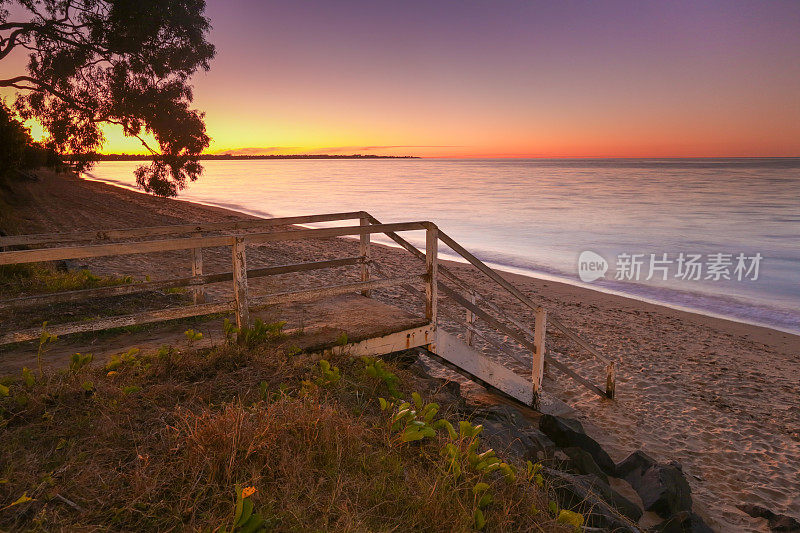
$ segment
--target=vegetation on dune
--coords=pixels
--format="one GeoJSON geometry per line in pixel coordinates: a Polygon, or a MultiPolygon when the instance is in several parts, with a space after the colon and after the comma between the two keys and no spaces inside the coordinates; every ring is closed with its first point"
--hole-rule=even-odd
{"type": "MultiPolygon", "coordinates": [[[[537,464],[508,464],[481,443],[481,427],[460,418],[454,408],[414,393],[417,377],[406,369],[381,359],[315,355],[299,352],[277,325],[261,327],[262,336],[250,335],[248,343],[229,342],[215,348],[178,350],[167,346],[155,353],[129,352],[102,366],[88,354],[73,355],[69,369],[51,373],[18,375],[0,381],[0,423],[5,436],[0,441],[0,528],[161,530],[183,528],[223,531],[287,530],[402,531],[538,530],[573,531],[578,518],[551,507],[537,464]]],[[[196,332],[187,331],[187,342],[193,342],[196,332]]]]}
{"type": "MultiPolygon", "coordinates": [[[[148,310],[188,304],[192,301],[186,291],[165,290],[89,299],[77,301],[35,305],[0,310],[0,321],[10,330],[38,327],[42,325],[42,316],[52,317],[49,324],[55,325],[68,322],[87,321],[116,316],[132,314],[148,310]]],[[[56,267],[53,263],[36,263],[32,264],[0,265],[0,298],[4,299],[87,289],[124,285],[138,282],[130,276],[98,275],[84,268],[70,270],[56,267]]],[[[134,331],[153,326],[142,325],[138,326],[124,326],[123,330],[134,331]]],[[[176,323],[194,323],[194,319],[178,319],[176,323]]],[[[117,329],[100,333],[104,335],[119,333],[117,329]]]]}
{"type": "Polygon", "coordinates": [[[129,284],[135,282],[131,276],[99,276],[84,268],[71,270],[54,268],[51,264],[33,263],[23,263],[10,265],[0,265],[0,297],[13,297],[23,295],[51,293],[129,284]]]}

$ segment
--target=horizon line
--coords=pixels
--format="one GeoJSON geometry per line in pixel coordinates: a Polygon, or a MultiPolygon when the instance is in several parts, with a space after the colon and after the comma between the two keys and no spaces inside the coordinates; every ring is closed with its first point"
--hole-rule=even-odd
{"type": "MultiPolygon", "coordinates": [[[[571,156],[559,155],[555,156],[531,155],[456,155],[452,156],[444,155],[437,156],[431,155],[391,154],[367,154],[355,153],[351,154],[323,153],[250,154],[220,153],[202,153],[199,157],[210,157],[253,158],[318,158],[322,157],[339,158],[373,158],[388,159],[392,158],[437,159],[759,159],[763,158],[774,159],[795,159],[800,158],[800,152],[796,155],[728,155],[680,156],[675,155],[667,156],[650,155],[646,156],[603,156],[593,155],[571,156]]],[[[103,157],[112,156],[150,157],[154,154],[119,152],[100,152],[96,154],[103,157]]]]}

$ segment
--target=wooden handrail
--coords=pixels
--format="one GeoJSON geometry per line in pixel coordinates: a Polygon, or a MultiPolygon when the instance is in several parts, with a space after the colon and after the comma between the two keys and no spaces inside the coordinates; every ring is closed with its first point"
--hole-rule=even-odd
{"type": "MultiPolygon", "coordinates": [[[[549,316],[548,321],[557,329],[584,348],[591,354],[606,364],[606,391],[604,392],[570,369],[565,365],[553,359],[553,366],[604,397],[613,398],[615,393],[615,377],[616,371],[614,361],[603,355],[577,334],[555,317],[549,316]]],[[[525,305],[536,313],[540,308],[512,284],[505,279],[445,233],[439,230],[439,239],[456,253],[460,255],[476,268],[509,292],[525,305]]],[[[510,316],[488,300],[485,296],[471,289],[480,297],[483,303],[512,323],[530,337],[534,337],[534,332],[510,316]]],[[[425,256],[412,244],[395,233],[385,233],[389,238],[417,257],[425,256]]],[[[440,266],[439,271],[447,278],[463,287],[470,289],[469,285],[444,266],[440,266]]],[[[525,346],[533,345],[524,337],[518,338],[509,334],[513,338],[525,346]]],[[[473,310],[463,303],[471,303],[459,295],[461,305],[468,309],[473,310]]],[[[374,224],[379,225],[381,221],[370,215],[370,219],[374,224]]]]}
{"type": "Polygon", "coordinates": [[[256,244],[283,241],[358,235],[399,231],[422,230],[427,229],[428,221],[362,226],[351,226],[278,232],[249,234],[238,237],[232,236],[208,236],[107,244],[46,248],[0,252],[0,265],[83,258],[146,253],[192,249],[200,247],[209,247],[232,246],[237,239],[241,239],[245,244],[256,244]]]}
{"type": "MultiPolygon", "coordinates": [[[[233,279],[233,272],[206,274],[198,276],[103,287],[37,295],[22,297],[0,301],[0,309],[15,308],[34,305],[43,305],[78,301],[93,298],[101,298],[126,295],[159,290],[183,287],[195,287],[209,284],[229,281],[233,279]]],[[[361,264],[365,264],[366,260],[360,256],[339,259],[274,266],[252,269],[247,270],[247,278],[253,278],[299,272],[361,264]]]]}
{"type": "Polygon", "coordinates": [[[341,220],[358,219],[367,214],[362,211],[357,212],[349,212],[274,218],[245,219],[212,223],[187,224],[114,229],[104,230],[38,234],[14,235],[0,237],[0,247],[26,245],[35,245],[71,241],[112,240],[117,239],[160,236],[187,233],[227,231],[243,230],[286,225],[306,224],[341,220]]]}

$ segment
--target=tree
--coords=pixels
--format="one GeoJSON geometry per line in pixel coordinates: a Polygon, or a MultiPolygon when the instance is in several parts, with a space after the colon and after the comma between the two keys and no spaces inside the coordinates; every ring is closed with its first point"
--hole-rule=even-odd
{"type": "Polygon", "coordinates": [[[21,175],[20,171],[46,166],[56,168],[60,167],[60,162],[55,153],[33,141],[29,131],[19,120],[15,119],[11,111],[4,102],[0,100],[0,186],[15,175],[21,175]]]}
{"type": "Polygon", "coordinates": [[[20,89],[13,107],[23,119],[37,118],[49,134],[48,147],[69,156],[76,171],[91,168],[92,156],[105,142],[100,127],[104,123],[120,125],[125,135],[138,138],[153,155],[152,164],[136,169],[137,182],[145,190],[161,196],[172,196],[202,173],[197,157],[209,144],[202,113],[190,108],[193,96],[188,80],[198,69],[208,70],[216,49],[205,40],[211,25],[204,14],[205,0],[0,0],[0,62],[16,48],[28,50],[29,58],[26,74],[0,80],[0,86],[20,89]],[[159,151],[148,145],[143,136],[145,132],[152,134],[158,144],[159,151]]]}

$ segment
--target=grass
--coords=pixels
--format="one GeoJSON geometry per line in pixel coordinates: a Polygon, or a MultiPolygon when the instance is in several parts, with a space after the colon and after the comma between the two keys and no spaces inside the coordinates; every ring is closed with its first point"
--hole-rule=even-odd
{"type": "MultiPolygon", "coordinates": [[[[88,321],[114,316],[132,314],[154,309],[159,309],[190,304],[191,298],[183,291],[154,291],[109,297],[86,299],[78,301],[28,306],[21,308],[0,310],[0,320],[11,330],[22,329],[41,326],[41,316],[52,317],[51,324],[55,325],[67,322],[88,321]]],[[[44,294],[129,284],[137,282],[130,276],[99,276],[86,269],[62,271],[47,263],[0,265],[0,299],[12,298],[27,295],[44,294]]],[[[136,326],[128,326],[128,330],[137,330],[136,326]]]]}
{"type": "Polygon", "coordinates": [[[37,263],[29,264],[0,265],[0,296],[4,297],[61,292],[129,284],[133,283],[134,279],[130,276],[97,276],[87,269],[65,270],[59,270],[48,264],[37,263]]]}
{"type": "Polygon", "coordinates": [[[250,345],[231,342],[219,347],[195,350],[165,347],[155,353],[127,352],[108,368],[83,354],[70,368],[25,381],[18,375],[1,379],[0,396],[0,529],[87,530],[232,530],[242,515],[257,514],[260,527],[281,531],[469,531],[473,529],[571,531],[574,527],[558,523],[548,508],[549,499],[526,465],[490,466],[501,461],[480,445],[479,429],[460,419],[454,407],[413,393],[419,384],[414,374],[389,362],[380,363],[380,376],[373,371],[376,361],[342,356],[326,359],[280,346],[280,339],[268,338],[250,345]],[[392,400],[389,384],[399,398],[392,400]]]}

